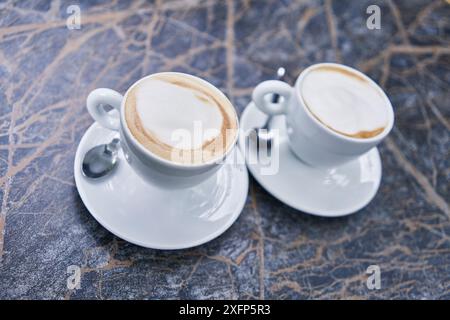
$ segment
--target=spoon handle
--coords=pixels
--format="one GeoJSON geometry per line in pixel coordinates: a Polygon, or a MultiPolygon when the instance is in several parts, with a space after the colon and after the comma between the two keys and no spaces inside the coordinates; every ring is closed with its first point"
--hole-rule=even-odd
{"type": "MultiPolygon", "coordinates": [[[[277,70],[277,75],[276,79],[282,81],[284,79],[285,73],[285,68],[281,67],[277,70]]],[[[278,103],[280,96],[278,93],[274,93],[272,96],[271,102],[274,103],[278,103]]],[[[268,121],[270,118],[269,116],[269,118],[268,121]]]]}
{"type": "Polygon", "coordinates": [[[117,151],[118,147],[119,147],[120,141],[118,138],[114,138],[110,143],[106,144],[105,145],[105,153],[111,154],[117,151]]]}

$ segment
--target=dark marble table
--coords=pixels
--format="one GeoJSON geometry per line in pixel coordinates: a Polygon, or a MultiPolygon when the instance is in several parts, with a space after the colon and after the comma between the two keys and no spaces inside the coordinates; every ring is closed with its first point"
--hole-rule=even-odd
{"type": "Polygon", "coordinates": [[[0,298],[88,299],[142,299],[171,298],[213,299],[226,298],[259,299],[378,298],[450,299],[449,151],[450,147],[450,5],[444,1],[341,1],[240,1],[69,1],[30,1],[0,1],[0,298]],[[73,159],[78,142],[92,121],[85,108],[85,99],[89,91],[97,87],[110,87],[122,92],[139,77],[158,71],[182,71],[203,77],[223,89],[240,113],[249,101],[252,89],[258,82],[272,77],[277,67],[286,66],[290,83],[307,65],[324,61],[342,62],[362,70],[379,82],[391,98],[396,114],[396,126],[388,139],[380,145],[383,167],[383,180],[378,194],[366,208],[351,216],[332,219],[313,217],[288,207],[271,196],[252,179],[246,206],[237,222],[220,237],[205,245],[187,250],[166,252],[140,248],[113,236],[92,218],[78,196],[73,177],[73,159]],[[381,30],[368,30],[366,7],[375,3],[381,8],[381,30]],[[67,7],[77,3],[81,10],[81,30],[66,27],[67,7]],[[381,290],[368,290],[366,268],[377,264],[381,271],[381,290]],[[70,264],[81,267],[81,289],[67,289],[67,269],[70,264]]]}

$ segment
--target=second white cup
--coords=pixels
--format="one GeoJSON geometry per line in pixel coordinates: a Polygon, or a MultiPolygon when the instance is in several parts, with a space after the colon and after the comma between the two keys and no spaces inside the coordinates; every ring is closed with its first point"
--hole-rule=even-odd
{"type": "Polygon", "coordinates": [[[291,150],[302,160],[312,166],[329,168],[352,160],[367,152],[383,140],[392,129],[394,122],[394,114],[392,106],[388,98],[382,89],[371,79],[364,74],[350,67],[333,63],[319,63],[306,68],[298,77],[293,88],[283,81],[273,80],[261,82],[254,90],[252,96],[254,103],[260,110],[269,115],[277,115],[284,114],[286,118],[286,126],[291,150]],[[367,138],[354,138],[339,133],[332,130],[319,121],[311,112],[306,105],[301,93],[300,87],[306,75],[313,70],[325,66],[342,69],[348,72],[355,73],[366,80],[381,94],[385,102],[384,106],[387,112],[387,123],[382,132],[373,137],[367,138]],[[281,102],[272,104],[270,97],[273,93],[281,95],[281,102]]]}

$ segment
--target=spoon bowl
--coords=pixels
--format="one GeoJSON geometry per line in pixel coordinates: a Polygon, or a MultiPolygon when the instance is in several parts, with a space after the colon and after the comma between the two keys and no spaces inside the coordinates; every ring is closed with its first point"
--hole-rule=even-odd
{"type": "Polygon", "coordinates": [[[110,173],[114,169],[118,162],[118,152],[120,145],[120,141],[118,138],[114,138],[111,142],[107,144],[99,145],[89,150],[85,155],[83,159],[82,166],[82,171],[83,175],[89,178],[93,179],[97,179],[102,177],[110,173]]]}

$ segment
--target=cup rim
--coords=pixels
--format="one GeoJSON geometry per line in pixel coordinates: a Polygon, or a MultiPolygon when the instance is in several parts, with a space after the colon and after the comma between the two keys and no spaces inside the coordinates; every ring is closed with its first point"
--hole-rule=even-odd
{"type": "Polygon", "coordinates": [[[296,81],[294,87],[295,93],[302,105],[302,107],[309,118],[323,130],[329,134],[339,139],[359,144],[368,144],[380,141],[386,137],[393,127],[394,121],[394,111],[391,102],[382,88],[371,78],[362,72],[349,66],[337,63],[325,62],[327,63],[318,63],[309,66],[301,72],[296,81]],[[381,94],[385,102],[385,108],[387,109],[388,119],[388,123],[382,132],[374,137],[366,138],[357,138],[346,136],[335,131],[328,127],[317,119],[308,108],[301,94],[301,84],[308,73],[316,69],[325,66],[330,66],[348,71],[354,73],[368,81],[372,86],[376,90],[381,94]]]}
{"type": "Polygon", "coordinates": [[[179,72],[173,72],[169,71],[167,72],[159,72],[153,73],[141,78],[135,82],[128,88],[123,97],[120,110],[120,125],[126,137],[125,138],[130,141],[139,152],[152,159],[160,163],[174,168],[187,169],[201,169],[216,164],[224,159],[228,156],[235,146],[239,135],[238,133],[240,128],[239,119],[234,106],[221,90],[207,81],[199,77],[190,74],[179,72]],[[127,125],[125,114],[125,103],[129,93],[136,85],[137,85],[144,80],[159,74],[169,74],[180,75],[194,78],[207,86],[229,101],[232,106],[233,106],[235,113],[237,127],[236,128],[236,133],[231,144],[229,145],[227,150],[221,155],[206,162],[195,164],[186,164],[170,161],[152,152],[143,146],[133,135],[127,125]]]}

